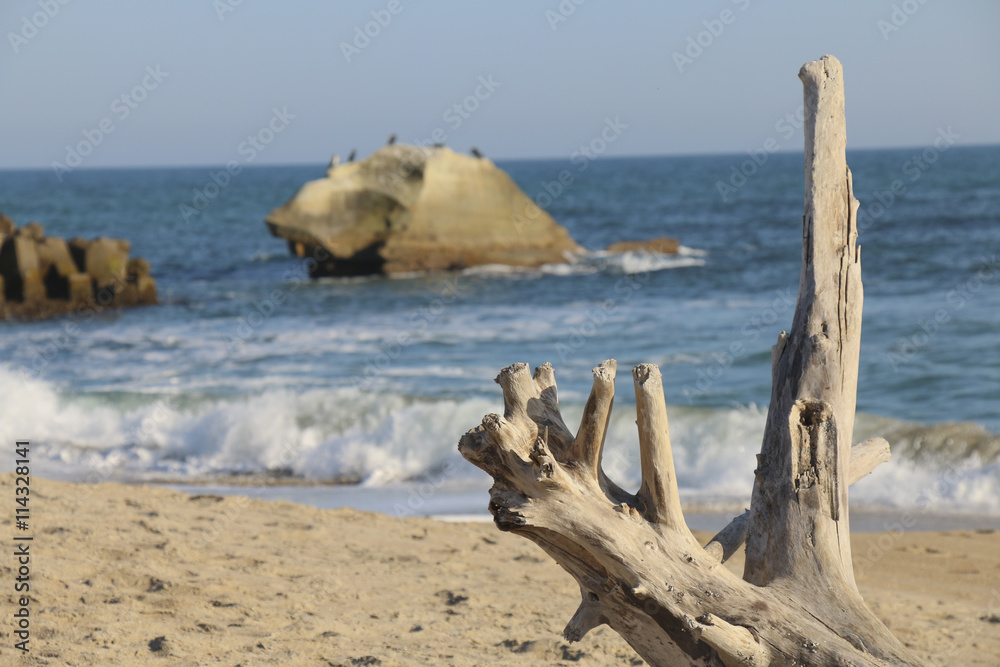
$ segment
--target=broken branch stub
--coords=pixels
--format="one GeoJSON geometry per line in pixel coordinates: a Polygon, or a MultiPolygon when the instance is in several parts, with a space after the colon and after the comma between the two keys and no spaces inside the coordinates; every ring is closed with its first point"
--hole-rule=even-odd
{"type": "Polygon", "coordinates": [[[843,80],[839,61],[826,56],[801,68],[806,98],[806,204],[803,222],[803,267],[792,330],[780,336],[772,354],[773,390],[750,508],[702,548],[687,527],[680,507],[661,372],[653,364],[642,364],[633,371],[643,481],[635,496],[619,488],[602,471],[601,456],[614,397],[615,361],[607,361],[594,369],[594,382],[577,434],[571,434],[560,416],[554,372],[546,363],[531,376],[525,363],[507,367],[497,378],[504,394],[504,415],[488,415],[459,441],[461,455],[494,477],[489,506],[498,527],[533,540],[579,582],[583,602],[565,629],[565,638],[576,642],[597,625],[609,624],[651,665],[919,665],[865,605],[854,583],[849,544],[847,487],[888,458],[888,444],[877,438],[851,448],[860,339],[861,287],[855,223],[857,208],[845,159],[843,80]],[[746,542],[748,562],[742,579],[719,565],[746,542]]]}

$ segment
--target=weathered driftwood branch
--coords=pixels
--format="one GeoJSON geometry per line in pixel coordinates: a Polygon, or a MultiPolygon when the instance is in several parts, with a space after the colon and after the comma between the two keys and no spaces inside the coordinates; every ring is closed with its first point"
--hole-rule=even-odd
{"type": "MultiPolygon", "coordinates": [[[[874,437],[851,448],[848,484],[852,485],[869,474],[879,465],[890,460],[890,451],[888,442],[880,437],[874,437]]],[[[735,518],[713,538],[705,547],[706,551],[723,563],[745,543],[747,534],[747,524],[750,514],[749,510],[735,518]]]]}
{"type": "Polygon", "coordinates": [[[804,66],[799,74],[805,86],[806,132],[806,206],[803,221],[803,265],[792,333],[780,335],[772,356],[773,390],[750,508],[702,548],[685,524],[678,495],[661,374],[657,367],[646,363],[633,369],[643,482],[634,496],[607,479],[600,463],[614,392],[615,362],[609,360],[594,369],[594,385],[575,437],[561,419],[552,367],[545,363],[531,376],[525,363],[503,369],[497,379],[504,393],[504,415],[488,415],[458,443],[462,455],[494,477],[490,506],[498,528],[530,538],[578,580],[583,601],[564,632],[574,642],[598,625],[609,624],[652,665],[914,665],[918,664],[865,605],[856,588],[851,564],[847,504],[847,487],[888,457],[888,444],[877,438],[852,448],[862,297],[855,222],[857,208],[846,163],[843,82],[839,61],[829,56],[804,66]],[[746,542],[747,558],[742,580],[719,565],[746,542]]]}

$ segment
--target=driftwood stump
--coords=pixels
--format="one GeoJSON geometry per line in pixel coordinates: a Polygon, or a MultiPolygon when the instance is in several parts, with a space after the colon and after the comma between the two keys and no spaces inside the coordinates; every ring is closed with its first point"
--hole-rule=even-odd
{"type": "Polygon", "coordinates": [[[504,368],[497,378],[504,395],[504,416],[490,414],[458,443],[461,455],[494,477],[490,505],[497,527],[532,539],[579,582],[583,601],[564,632],[574,642],[598,625],[609,624],[651,665],[919,665],[863,602],[854,582],[849,540],[848,486],[888,458],[888,444],[878,438],[851,448],[855,408],[862,306],[862,288],[856,222],[857,205],[847,164],[842,67],[837,59],[827,56],[803,66],[799,74],[805,88],[805,206],[800,287],[791,333],[780,333],[772,355],[773,389],[750,508],[703,547],[686,526],[678,495],[661,374],[656,365],[642,364],[633,369],[643,482],[634,496],[605,476],[600,461],[614,394],[615,361],[607,360],[594,369],[594,383],[579,430],[573,435],[560,415],[552,366],[544,364],[531,376],[525,363],[504,368]],[[745,542],[746,564],[742,580],[720,565],[745,542]]]}

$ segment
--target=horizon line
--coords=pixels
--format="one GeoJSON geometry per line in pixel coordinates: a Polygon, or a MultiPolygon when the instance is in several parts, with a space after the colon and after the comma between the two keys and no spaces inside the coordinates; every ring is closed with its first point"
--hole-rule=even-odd
{"type": "MultiPolygon", "coordinates": [[[[126,164],[88,167],[82,166],[73,169],[73,171],[116,171],[134,169],[146,170],[161,169],[202,169],[225,168],[227,163],[194,163],[192,164],[126,164]]],[[[743,156],[751,153],[753,149],[745,150],[738,152],[725,151],[721,152],[641,153],[618,155],[601,155],[599,161],[644,158],[675,158],[743,156]]],[[[329,161],[307,162],[264,162],[256,164],[240,164],[241,169],[247,169],[263,167],[312,167],[325,165],[329,161]]],[[[504,157],[495,159],[485,156],[496,164],[507,162],[541,162],[568,161],[570,157],[564,156],[530,157],[504,157]]],[[[926,145],[870,147],[847,148],[847,152],[903,151],[926,149],[926,145]]],[[[52,166],[20,167],[0,166],[0,172],[52,171],[52,166]]],[[[950,148],[1000,148],[1000,142],[976,144],[956,144],[950,148]]],[[[803,150],[779,150],[767,154],[771,155],[781,155],[802,154],[803,150]]]]}

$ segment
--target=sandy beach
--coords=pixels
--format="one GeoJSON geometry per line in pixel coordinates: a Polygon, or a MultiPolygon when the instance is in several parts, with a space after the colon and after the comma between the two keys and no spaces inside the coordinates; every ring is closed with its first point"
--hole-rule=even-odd
{"type": "MultiPolygon", "coordinates": [[[[32,479],[31,520],[31,552],[30,654],[14,650],[15,566],[9,556],[0,561],[4,590],[0,629],[0,663],[34,665],[527,665],[550,664],[617,665],[644,664],[614,632],[603,626],[572,646],[560,634],[578,604],[579,591],[572,579],[528,540],[500,532],[489,524],[448,523],[422,518],[401,519],[347,509],[326,510],[285,502],[265,502],[237,496],[189,495],[162,488],[113,484],[87,486],[32,479]]],[[[854,540],[859,585],[866,600],[901,640],[932,665],[1000,665],[1000,533],[993,531],[951,531],[934,533],[856,534],[854,540]]],[[[13,516],[13,475],[0,476],[6,516],[13,516]]],[[[14,535],[6,528],[4,552],[10,554],[14,535]]],[[[743,560],[735,558],[727,566],[739,571],[743,560]]]]}

